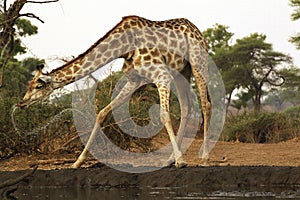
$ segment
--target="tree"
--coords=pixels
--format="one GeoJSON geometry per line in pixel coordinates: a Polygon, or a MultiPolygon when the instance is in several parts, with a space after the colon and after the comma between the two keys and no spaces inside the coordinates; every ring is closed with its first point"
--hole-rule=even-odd
{"type": "Polygon", "coordinates": [[[1,68],[0,77],[0,89],[3,84],[3,78],[8,61],[12,58],[19,53],[25,53],[26,48],[22,46],[20,38],[28,35],[37,34],[37,27],[33,26],[28,20],[23,19],[23,17],[35,18],[43,23],[41,19],[32,13],[21,13],[22,9],[26,3],[41,3],[39,4],[45,3],[58,2],[58,0],[46,1],[38,1],[20,0],[16,0],[8,7],[7,0],[3,0],[0,4],[0,64],[1,68]]]}
{"type": "Polygon", "coordinates": [[[255,111],[259,112],[260,110],[262,96],[264,95],[268,88],[277,87],[283,84],[284,80],[284,76],[288,76],[290,75],[279,70],[279,67],[286,63],[291,64],[291,58],[283,53],[274,51],[272,45],[272,44],[266,42],[266,35],[255,33],[241,39],[237,39],[235,45],[230,45],[232,38],[234,34],[228,31],[229,27],[224,25],[217,24],[203,32],[208,44],[210,54],[220,71],[223,79],[226,90],[227,106],[227,110],[231,104],[232,94],[236,91],[239,93],[235,96],[239,98],[233,102],[235,107],[239,108],[244,107],[248,103],[245,101],[252,100],[255,111]]]}
{"type": "Polygon", "coordinates": [[[262,97],[267,88],[272,87],[276,87],[281,86],[284,82],[284,78],[282,73],[280,73],[279,67],[286,63],[290,64],[292,61],[291,57],[280,52],[273,51],[272,44],[265,42],[267,36],[263,34],[254,33],[247,37],[241,38],[243,39],[238,39],[236,43],[232,48],[231,52],[234,56],[234,67],[239,71],[241,76],[237,77],[239,85],[244,89],[244,93],[246,92],[252,95],[252,100],[255,112],[259,112],[261,108],[261,103],[262,97]]]}
{"type": "MultiPolygon", "coordinates": [[[[295,8],[294,11],[295,12],[291,15],[291,19],[294,21],[298,20],[299,18],[300,20],[300,0],[290,0],[290,5],[295,8]]],[[[300,49],[300,32],[290,38],[290,42],[295,44],[297,49],[300,49]]]]}

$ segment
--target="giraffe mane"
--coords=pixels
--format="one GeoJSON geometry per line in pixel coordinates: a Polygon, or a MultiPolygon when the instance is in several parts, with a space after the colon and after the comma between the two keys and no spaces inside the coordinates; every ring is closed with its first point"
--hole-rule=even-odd
{"type": "Polygon", "coordinates": [[[78,60],[82,59],[85,55],[89,53],[104,40],[120,25],[127,19],[133,17],[138,17],[134,15],[129,15],[131,16],[126,16],[122,18],[122,20],[118,23],[109,31],[102,37],[99,39],[91,46],[84,52],[80,54],[75,58],[68,62],[67,62],[63,65],[62,66],[52,70],[50,73],[52,73],[58,71],[67,66],[77,61],[78,60]]]}

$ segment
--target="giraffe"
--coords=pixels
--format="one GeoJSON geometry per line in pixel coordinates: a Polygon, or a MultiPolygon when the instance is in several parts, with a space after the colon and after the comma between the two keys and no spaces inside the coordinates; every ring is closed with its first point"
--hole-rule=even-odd
{"type": "Polygon", "coordinates": [[[30,82],[26,93],[23,99],[18,106],[23,108],[41,100],[50,95],[55,89],[60,88],[73,82],[91,73],[115,59],[120,58],[124,59],[123,71],[129,80],[124,87],[116,97],[105,107],[98,113],[95,124],[87,143],[81,154],[72,166],[77,168],[81,166],[87,154],[89,148],[96,134],[96,131],[112,108],[120,105],[138,88],[147,80],[155,84],[158,90],[160,99],[160,118],[168,133],[173,149],[173,153],[167,163],[175,162],[175,166],[181,167],[186,164],[182,158],[182,154],[180,150],[180,146],[186,122],[186,117],[189,112],[189,99],[187,99],[185,90],[180,83],[174,83],[179,92],[179,97],[181,109],[181,121],[179,130],[176,137],[171,124],[169,112],[170,83],[175,78],[171,71],[173,70],[182,73],[188,80],[193,75],[200,94],[202,112],[203,116],[204,142],[204,149],[202,157],[207,162],[209,158],[209,154],[206,150],[205,143],[208,129],[211,110],[211,105],[207,86],[208,72],[208,61],[207,46],[203,36],[197,27],[188,20],[184,18],[173,19],[164,21],[153,21],[137,16],[126,16],[113,28],[83,53],[60,67],[48,73],[42,72],[43,65],[38,66],[34,78],[30,82]]]}

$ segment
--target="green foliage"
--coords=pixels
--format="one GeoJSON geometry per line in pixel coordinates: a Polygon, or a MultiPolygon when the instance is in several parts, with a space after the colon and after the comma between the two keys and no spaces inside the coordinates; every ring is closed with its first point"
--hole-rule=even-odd
{"type": "Polygon", "coordinates": [[[266,35],[262,34],[254,33],[249,36],[239,39],[237,39],[234,45],[230,46],[229,42],[233,34],[227,31],[228,26],[218,25],[218,24],[211,28],[206,30],[203,35],[207,37],[207,42],[213,59],[221,72],[225,87],[227,96],[228,108],[230,104],[233,92],[239,89],[240,93],[238,95],[239,99],[234,101],[234,106],[240,108],[246,105],[251,99],[256,112],[260,112],[261,100],[266,91],[266,87],[280,86],[283,82],[283,75],[279,69],[279,66],[291,63],[291,58],[288,56],[280,52],[273,51],[272,44],[266,42],[266,35]]]}
{"type": "Polygon", "coordinates": [[[299,127],[300,118],[299,114],[300,108],[296,107],[297,108],[292,108],[284,112],[280,113],[249,113],[245,113],[241,115],[232,116],[228,117],[221,135],[221,140],[228,141],[235,141],[255,143],[269,143],[280,142],[288,140],[300,136],[300,125],[299,127]]]}
{"type": "Polygon", "coordinates": [[[37,26],[34,25],[28,20],[20,18],[18,18],[16,22],[16,25],[18,33],[21,37],[30,36],[38,33],[38,29],[37,26]]]}
{"type": "Polygon", "coordinates": [[[19,153],[34,154],[40,152],[49,153],[49,150],[41,150],[41,145],[46,143],[48,149],[56,149],[53,146],[54,139],[61,138],[66,138],[70,131],[70,127],[73,125],[71,118],[72,116],[70,112],[59,115],[62,110],[68,105],[70,106],[70,98],[66,98],[55,104],[49,102],[39,103],[23,110],[18,109],[12,114],[12,103],[8,98],[0,102],[1,111],[0,118],[0,158],[7,158],[19,153]],[[60,115],[57,120],[52,117],[60,115]],[[15,124],[11,121],[13,116],[15,124]]]}
{"type": "Polygon", "coordinates": [[[218,50],[227,49],[229,48],[229,43],[231,39],[234,34],[228,31],[229,26],[219,25],[221,24],[216,24],[212,27],[214,28],[209,28],[204,31],[203,30],[203,34],[206,39],[209,49],[210,56],[211,55],[215,55],[218,50]]]}
{"type": "MultiPolygon", "coordinates": [[[[293,21],[298,20],[300,19],[300,0],[290,0],[290,5],[295,8],[294,11],[294,13],[292,13],[291,18],[293,21]]],[[[291,37],[289,41],[292,43],[294,43],[297,49],[300,49],[300,33],[297,33],[297,34],[291,37]]]]}
{"type": "Polygon", "coordinates": [[[300,0],[290,0],[290,5],[295,8],[294,11],[294,12],[291,16],[292,20],[296,20],[300,19],[300,0]]]}
{"type": "Polygon", "coordinates": [[[267,98],[265,102],[264,103],[266,104],[273,105],[279,108],[281,107],[281,106],[284,102],[289,103],[290,103],[295,106],[299,104],[300,104],[300,69],[295,67],[291,67],[287,68],[284,68],[280,70],[280,75],[281,73],[284,78],[285,76],[285,81],[281,88],[275,89],[275,88],[269,93],[267,98]]]}

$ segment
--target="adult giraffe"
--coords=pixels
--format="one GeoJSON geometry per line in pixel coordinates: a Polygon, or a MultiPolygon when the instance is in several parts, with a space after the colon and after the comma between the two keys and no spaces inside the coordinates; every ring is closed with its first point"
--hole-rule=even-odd
{"type": "MultiPolygon", "coordinates": [[[[50,95],[54,89],[60,88],[77,80],[93,72],[108,63],[117,58],[124,58],[123,71],[129,80],[120,93],[104,108],[98,113],[95,125],[88,141],[83,151],[72,167],[78,167],[83,163],[89,148],[96,134],[97,129],[111,110],[112,106],[117,107],[139,87],[144,84],[144,79],[156,85],[160,96],[160,114],[161,120],[168,132],[173,148],[173,154],[169,161],[174,162],[177,167],[185,166],[180,149],[180,145],[184,129],[184,124],[179,131],[177,141],[172,127],[169,112],[169,106],[170,84],[175,77],[173,71],[181,72],[188,80],[192,74],[194,77],[200,94],[201,104],[204,120],[204,149],[202,157],[206,162],[209,158],[209,154],[206,146],[206,139],[209,123],[211,109],[209,96],[207,87],[208,61],[207,46],[203,36],[196,26],[186,19],[182,18],[163,21],[153,21],[137,16],[126,16],[116,26],[94,44],[85,52],[62,66],[47,73],[42,73],[42,67],[38,67],[34,78],[29,84],[28,90],[19,106],[26,107],[50,95]]],[[[180,83],[174,83],[177,89],[181,100],[181,125],[186,123],[186,117],[189,111],[188,105],[189,100],[186,96],[185,90],[180,83]]]]}

